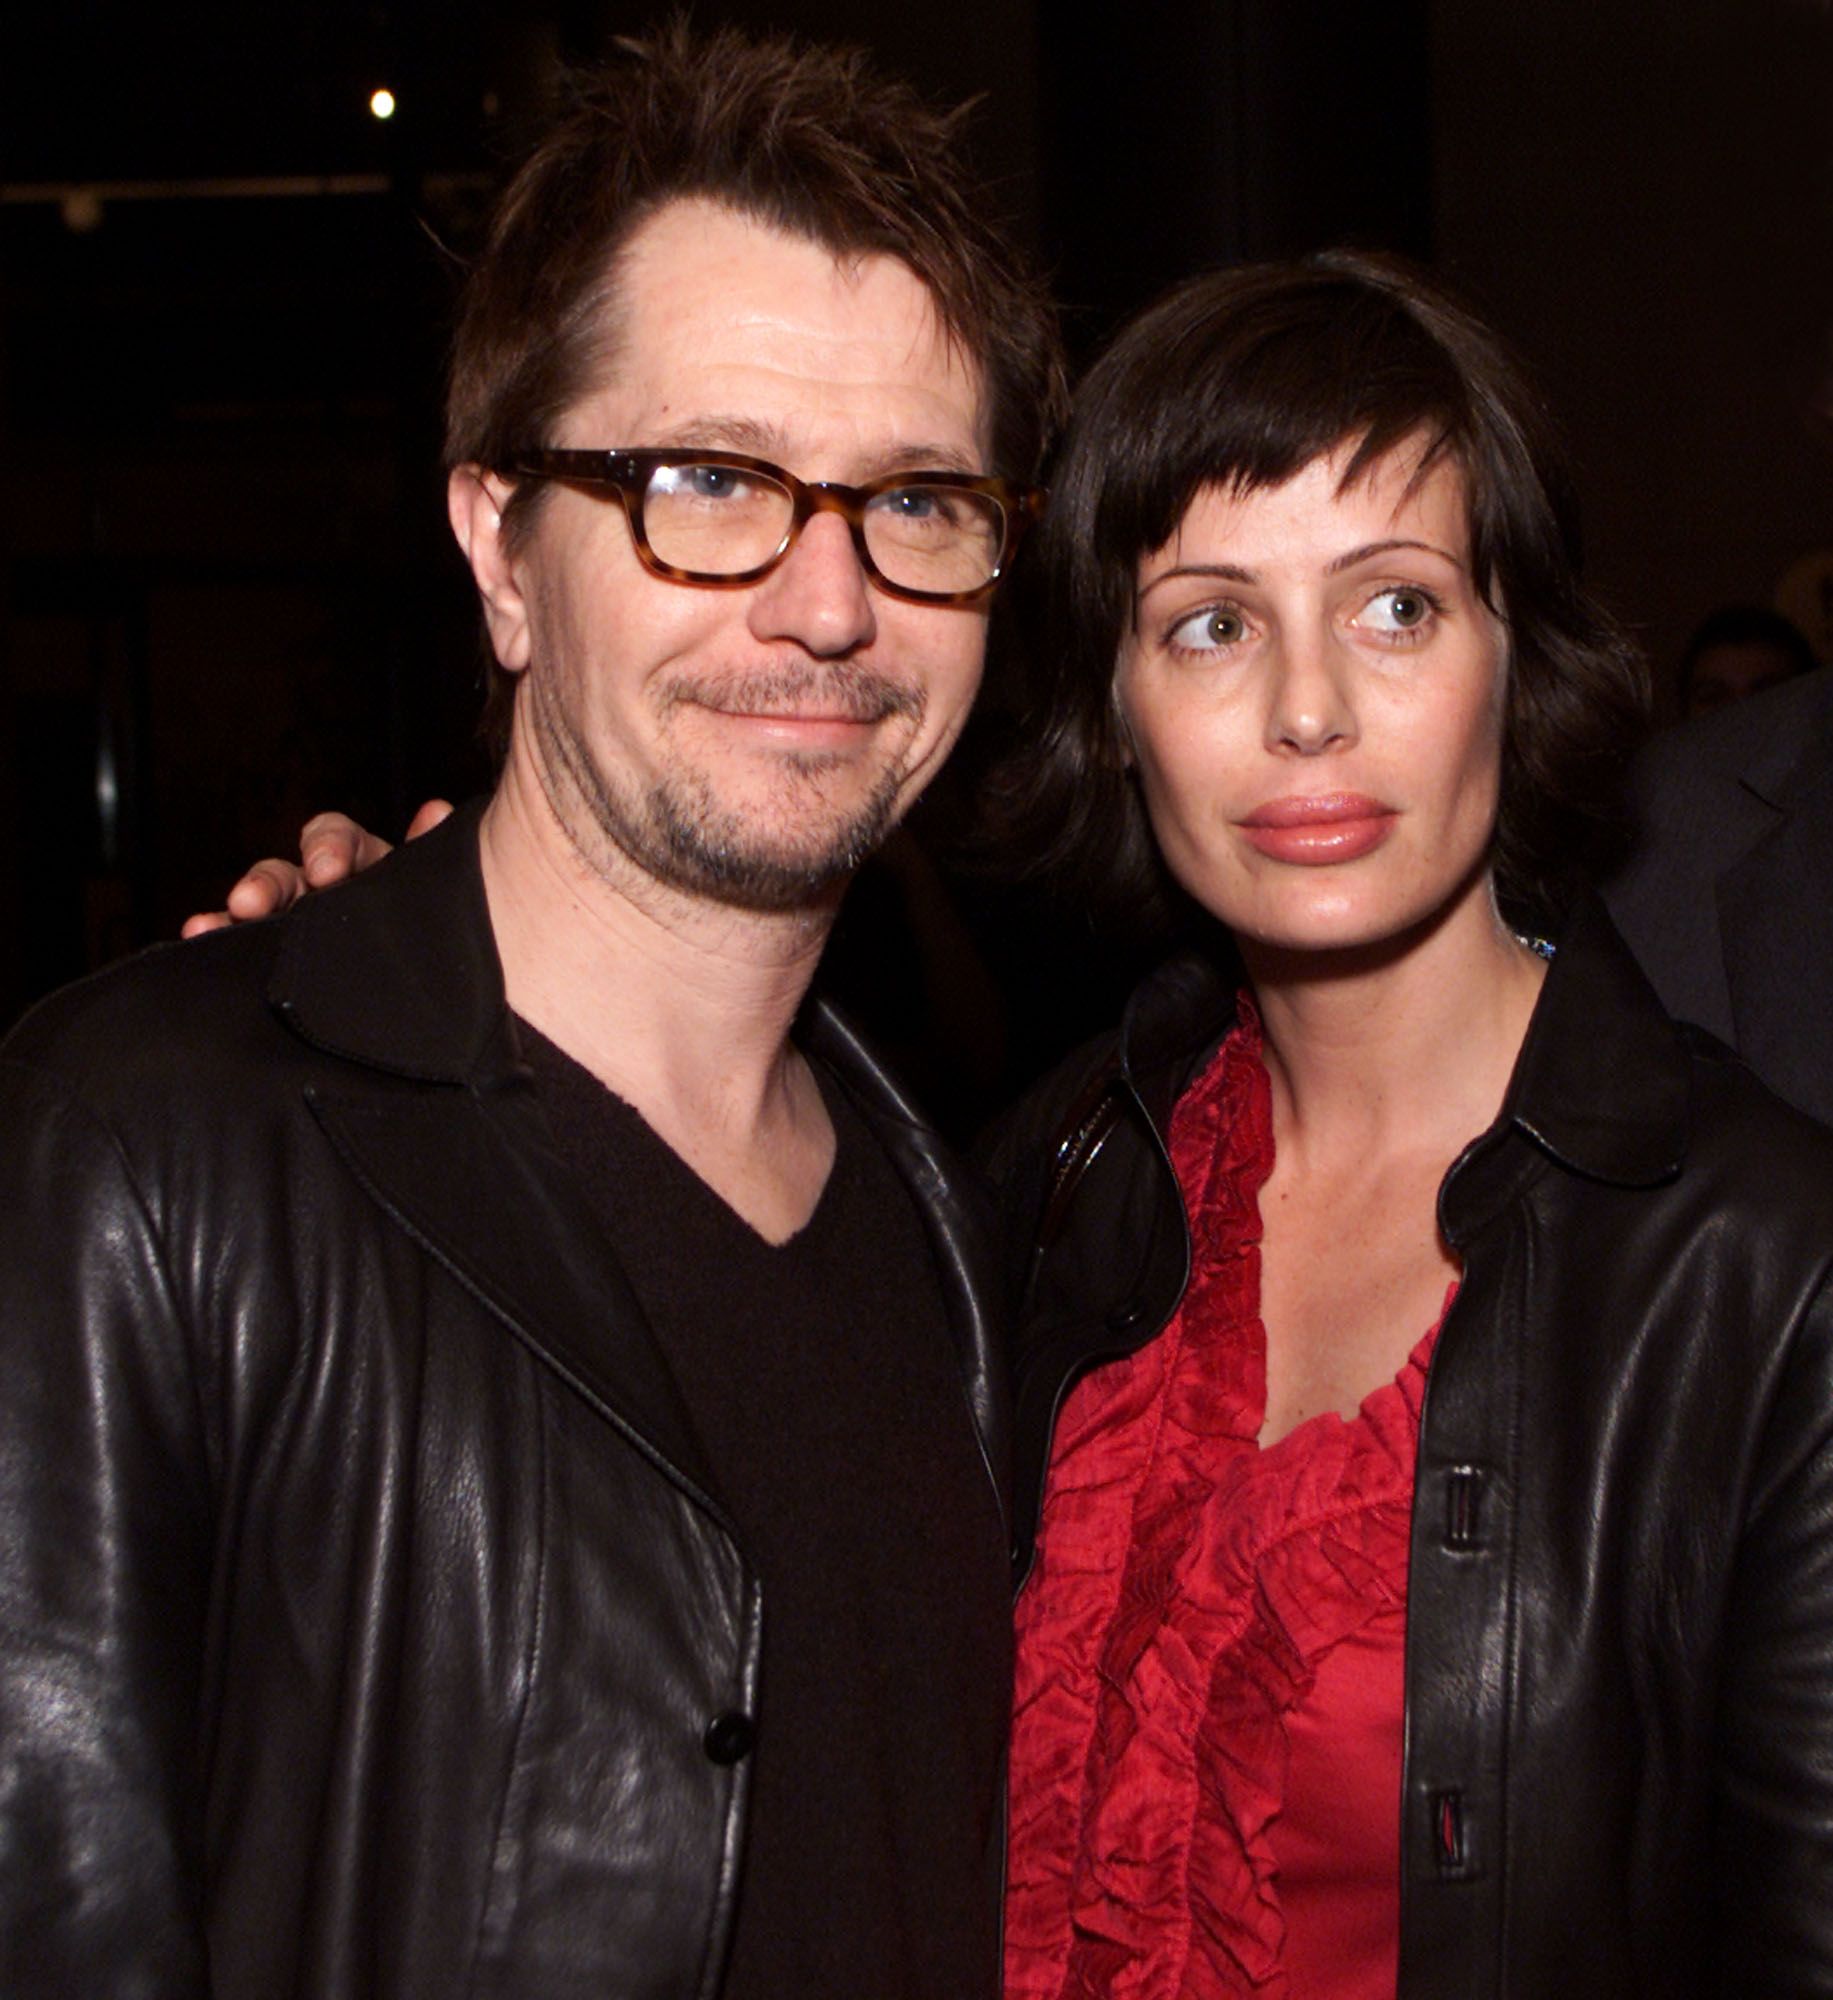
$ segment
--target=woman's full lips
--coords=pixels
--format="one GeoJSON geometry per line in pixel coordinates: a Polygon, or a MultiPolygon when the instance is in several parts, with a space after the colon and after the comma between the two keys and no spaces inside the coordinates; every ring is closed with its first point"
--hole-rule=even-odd
{"type": "Polygon", "coordinates": [[[1372,851],[1387,838],[1397,817],[1390,807],[1357,794],[1332,794],[1274,799],[1263,804],[1238,822],[1249,843],[1271,859],[1298,865],[1323,866],[1354,860],[1372,851]]]}

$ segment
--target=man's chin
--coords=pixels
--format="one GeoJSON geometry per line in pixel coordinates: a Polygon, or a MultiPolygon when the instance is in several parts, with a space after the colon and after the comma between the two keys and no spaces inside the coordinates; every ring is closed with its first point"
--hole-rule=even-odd
{"type": "Polygon", "coordinates": [[[763,915],[825,912],[836,906],[860,861],[834,861],[815,866],[767,856],[723,853],[677,857],[674,868],[654,871],[667,886],[738,911],[763,915]]]}
{"type": "Polygon", "coordinates": [[[831,911],[855,873],[889,833],[895,814],[890,800],[829,833],[827,839],[789,844],[764,840],[751,828],[717,829],[695,821],[667,823],[662,853],[636,857],[667,886],[743,911],[764,914],[831,911]]]}
{"type": "Polygon", "coordinates": [[[678,894],[757,914],[831,913],[847,883],[892,829],[906,800],[895,774],[884,773],[877,783],[845,800],[823,799],[817,786],[783,786],[768,796],[739,801],[718,798],[710,784],[673,779],[658,783],[642,798],[625,799],[601,781],[555,810],[562,825],[575,827],[574,842],[583,856],[596,844],[612,878],[627,867],[678,894]]]}

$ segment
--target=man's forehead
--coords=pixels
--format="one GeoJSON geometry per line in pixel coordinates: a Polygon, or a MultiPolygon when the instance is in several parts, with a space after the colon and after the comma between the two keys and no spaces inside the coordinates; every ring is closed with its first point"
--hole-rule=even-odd
{"type": "Polygon", "coordinates": [[[614,410],[646,432],[594,442],[725,446],[770,457],[811,445],[839,444],[842,430],[893,470],[899,462],[949,465],[984,460],[987,442],[980,369],[948,331],[928,285],[906,263],[886,253],[836,255],[823,245],[711,201],[673,202],[647,221],[625,247],[612,274],[606,348],[599,386],[582,401],[588,419],[614,410]]]}

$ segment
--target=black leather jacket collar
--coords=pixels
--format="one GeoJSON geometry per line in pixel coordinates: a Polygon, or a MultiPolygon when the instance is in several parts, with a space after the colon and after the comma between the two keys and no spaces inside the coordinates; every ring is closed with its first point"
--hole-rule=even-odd
{"type": "MultiPolygon", "coordinates": [[[[1529,1136],[1574,1170],[1626,1185],[1649,1184],[1671,1176],[1685,1151],[1686,1054],[1681,1038],[1669,1022],[1622,1045],[1589,1031],[1596,1022],[1649,1014],[1647,984],[1594,898],[1577,903],[1561,933],[1567,949],[1556,953],[1495,1127],[1473,1143],[1451,1178],[1476,1151],[1511,1127],[1529,1136]]],[[[1234,1021],[1234,979],[1211,959],[1192,955],[1169,962],[1142,985],[1129,1001],[1113,1056],[1115,1069],[1163,1134],[1177,1095],[1234,1021]]]]}
{"type": "MultiPolygon", "coordinates": [[[[396,852],[387,879],[369,875],[299,906],[285,930],[269,988],[270,1003],[295,1033],[321,1051],[416,1082],[449,1085],[502,1127],[523,1162],[551,1161],[552,1149],[505,1001],[475,850],[482,801],[460,808],[443,827],[396,852]]],[[[386,1118],[363,1118],[363,1141],[346,1128],[346,1146],[372,1155],[372,1176],[386,1180],[435,1244],[467,1247],[467,1280],[520,1327],[537,1328],[555,1363],[656,1447],[698,1491],[705,1483],[696,1445],[666,1366],[654,1348],[622,1355],[614,1372],[559,1333],[580,1315],[554,1295],[553,1280],[567,1276],[569,1300],[596,1292],[619,1303],[618,1321],[639,1328],[642,1317],[609,1255],[587,1276],[573,1272],[578,1246],[601,1235],[583,1212],[556,1215],[552,1188],[571,1184],[566,1172],[538,1175],[515,1199],[496,1164],[478,1161],[476,1172],[429,1172],[428,1164],[464,1155],[469,1119],[436,1095],[391,1104],[386,1118]]],[[[837,1074],[916,1195],[924,1216],[989,1477],[1005,1505],[1009,1464],[1007,1401],[990,1301],[993,1258],[987,1209],[947,1148],[852,1027],[817,991],[798,1018],[796,1039],[837,1074]]]]}

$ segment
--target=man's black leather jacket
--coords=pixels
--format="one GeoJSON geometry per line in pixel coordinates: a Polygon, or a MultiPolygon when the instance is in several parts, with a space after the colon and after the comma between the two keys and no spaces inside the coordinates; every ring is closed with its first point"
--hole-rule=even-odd
{"type": "MultiPolygon", "coordinates": [[[[758,1684],[759,1582],[709,1482],[663,1357],[550,1140],[513,1042],[476,864],[475,822],[467,815],[360,881],[257,929],[159,952],[48,1003],[13,1034],[0,1066],[0,1993],[58,2000],[502,1995],[507,2000],[684,2000],[717,1992],[744,1838],[749,1737],[771,1725],[758,1684]]],[[[978,1214],[925,1129],[836,1020],[812,1009],[801,1039],[828,1059],[905,1175],[927,1222],[990,1475],[1004,1478],[978,1214]]]]}
{"type": "MultiPolygon", "coordinates": [[[[1723,1048],[1665,1017],[1601,909],[1587,903],[1567,926],[1497,1123],[1464,1151],[1440,1191],[1441,1226],[1465,1266],[1460,1292],[1437,1343],[1422,1416],[1408,1606],[1400,1995],[1405,1999],[1833,1994],[1833,1136],[1769,1098],[1723,1048]]],[[[1010,1284],[1022,1301],[1013,1445],[1021,1562],[1034,1526],[1056,1409],[1079,1373],[1154,1336],[1181,1297],[1190,1257],[1183,1211],[1163,1143],[1171,1106],[1231,1021],[1232,987],[1206,964],[1180,960],[1136,994],[1120,1036],[1071,1063],[1006,1129],[994,1153],[1013,1244],[1010,1284]]]]}

